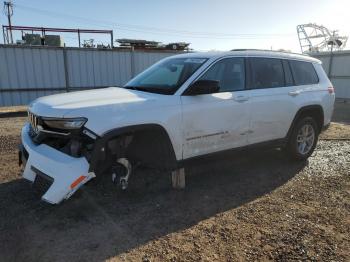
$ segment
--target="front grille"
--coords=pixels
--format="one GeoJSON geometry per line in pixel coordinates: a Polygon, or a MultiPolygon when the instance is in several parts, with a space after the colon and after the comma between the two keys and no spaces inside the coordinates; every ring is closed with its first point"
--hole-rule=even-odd
{"type": "Polygon", "coordinates": [[[31,125],[33,129],[33,130],[37,130],[37,129],[39,122],[39,117],[29,111],[28,112],[28,118],[31,125]]]}
{"type": "Polygon", "coordinates": [[[33,166],[31,167],[32,171],[36,173],[36,176],[33,185],[33,187],[36,193],[41,196],[45,194],[54,182],[54,179],[48,176],[33,166]]]}

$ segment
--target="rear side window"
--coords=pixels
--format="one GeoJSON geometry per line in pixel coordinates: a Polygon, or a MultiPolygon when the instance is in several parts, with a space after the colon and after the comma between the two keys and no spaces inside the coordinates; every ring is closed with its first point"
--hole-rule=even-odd
{"type": "Polygon", "coordinates": [[[317,84],[319,81],[318,77],[313,65],[309,62],[297,61],[290,61],[289,60],[294,79],[296,85],[300,85],[317,84]]]}
{"type": "Polygon", "coordinates": [[[219,81],[220,92],[226,92],[233,91],[244,90],[245,86],[245,67],[244,58],[226,58],[219,61],[209,68],[209,70],[199,79],[204,80],[214,80],[219,81]]]}
{"type": "Polygon", "coordinates": [[[283,87],[285,84],[284,73],[282,65],[282,61],[280,59],[268,58],[250,58],[251,78],[251,88],[256,89],[270,88],[279,87],[283,87]]]}

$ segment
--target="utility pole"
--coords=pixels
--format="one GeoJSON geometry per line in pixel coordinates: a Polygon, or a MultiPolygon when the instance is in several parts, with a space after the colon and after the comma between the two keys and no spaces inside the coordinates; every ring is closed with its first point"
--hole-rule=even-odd
{"type": "Polygon", "coordinates": [[[8,20],[8,24],[10,32],[10,41],[12,45],[13,43],[12,28],[11,21],[11,17],[13,14],[13,4],[11,0],[9,1],[4,1],[4,9],[5,13],[7,16],[8,20]]]}
{"type": "Polygon", "coordinates": [[[331,46],[330,58],[329,63],[328,74],[328,78],[331,79],[332,68],[333,62],[333,47],[335,43],[335,31],[333,31],[331,42],[332,43],[331,46]]]}

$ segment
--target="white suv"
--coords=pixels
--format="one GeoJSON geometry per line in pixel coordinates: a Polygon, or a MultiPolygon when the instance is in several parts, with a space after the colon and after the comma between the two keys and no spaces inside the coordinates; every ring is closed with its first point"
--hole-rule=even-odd
{"type": "Polygon", "coordinates": [[[42,199],[50,203],[57,203],[68,198],[82,185],[93,178],[109,172],[122,188],[126,188],[132,168],[137,162],[169,170],[176,170],[183,167],[192,159],[223,151],[243,148],[254,145],[266,145],[285,148],[293,158],[302,159],[309,157],[315,148],[320,131],[330,123],[335,97],[334,90],[321,65],[320,61],[311,57],[288,53],[253,50],[234,50],[229,52],[203,53],[190,53],[173,56],[160,61],[128,82],[124,87],[116,87],[54,95],[40,98],[31,103],[29,107],[29,121],[22,129],[22,143],[20,153],[20,160],[24,165],[23,177],[42,187],[44,191],[42,199]]]}

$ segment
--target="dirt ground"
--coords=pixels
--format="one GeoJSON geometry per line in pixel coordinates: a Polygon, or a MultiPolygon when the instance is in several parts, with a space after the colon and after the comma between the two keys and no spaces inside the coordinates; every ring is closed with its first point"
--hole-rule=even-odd
{"type": "Polygon", "coordinates": [[[25,117],[0,118],[0,261],[194,261],[300,260],[319,261],[349,261],[350,255],[350,125],[333,123],[328,131],[322,135],[314,154],[304,163],[289,161],[280,150],[250,152],[214,159],[210,162],[199,162],[187,170],[187,188],[183,191],[170,190],[169,174],[161,174],[151,170],[139,170],[134,177],[135,184],[127,194],[118,194],[107,180],[100,184],[92,183],[85,186],[69,200],[58,206],[50,206],[38,200],[29,184],[20,177],[16,149],[19,139],[19,133],[25,117]]]}
{"type": "Polygon", "coordinates": [[[334,121],[332,122],[346,123],[350,124],[350,99],[336,99],[335,104],[335,106],[332,120],[334,121]]]}

